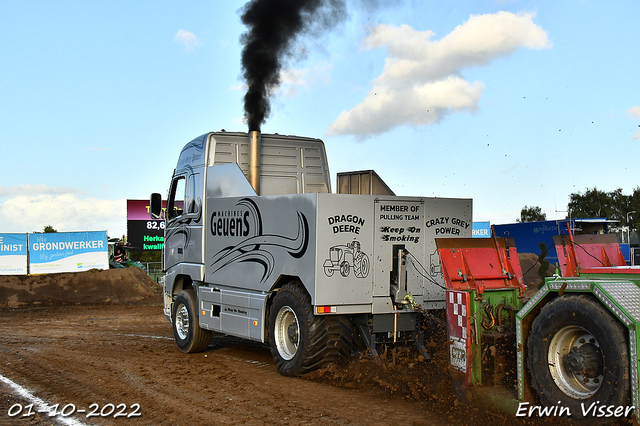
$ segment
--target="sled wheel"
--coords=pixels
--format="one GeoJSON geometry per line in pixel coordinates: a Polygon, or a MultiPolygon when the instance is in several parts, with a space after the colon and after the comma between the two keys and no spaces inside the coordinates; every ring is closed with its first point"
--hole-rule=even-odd
{"type": "Polygon", "coordinates": [[[347,277],[349,275],[350,269],[349,263],[347,261],[343,261],[340,266],[340,272],[343,277],[347,277]]]}
{"type": "Polygon", "coordinates": [[[354,275],[358,278],[364,278],[368,276],[369,270],[369,259],[364,253],[360,252],[354,257],[354,275]]]}
{"type": "Polygon", "coordinates": [[[304,288],[299,284],[292,282],[284,285],[275,295],[269,316],[269,341],[271,350],[276,368],[279,373],[286,376],[300,376],[331,362],[338,361],[348,356],[351,348],[350,340],[352,333],[350,322],[347,317],[339,316],[319,316],[314,315],[310,297],[304,288]]]}
{"type": "Polygon", "coordinates": [[[200,328],[198,314],[196,307],[194,292],[191,288],[180,292],[177,297],[173,305],[173,311],[172,320],[174,337],[178,346],[183,352],[188,353],[200,352],[206,349],[211,338],[211,331],[200,328]]]}
{"type": "Polygon", "coordinates": [[[528,341],[528,362],[532,383],[542,403],[547,406],[557,406],[559,400],[561,405],[569,408],[573,415],[583,416],[582,406],[586,409],[594,402],[595,406],[626,405],[629,401],[630,386],[629,379],[629,354],[625,328],[608,310],[590,295],[566,295],[555,299],[543,307],[533,322],[528,341]]]}

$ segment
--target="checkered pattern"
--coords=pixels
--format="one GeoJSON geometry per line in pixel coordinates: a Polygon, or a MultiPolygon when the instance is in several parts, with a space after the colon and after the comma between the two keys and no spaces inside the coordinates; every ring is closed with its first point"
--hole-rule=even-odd
{"type": "Polygon", "coordinates": [[[468,293],[459,291],[447,290],[447,311],[450,337],[455,337],[466,340],[469,321],[468,316],[468,301],[467,303],[468,293]]]}
{"type": "Polygon", "coordinates": [[[446,299],[447,319],[450,344],[449,349],[449,361],[451,367],[466,374],[466,381],[470,381],[469,356],[471,352],[469,333],[470,322],[469,313],[469,293],[461,291],[447,290],[446,299]]]}

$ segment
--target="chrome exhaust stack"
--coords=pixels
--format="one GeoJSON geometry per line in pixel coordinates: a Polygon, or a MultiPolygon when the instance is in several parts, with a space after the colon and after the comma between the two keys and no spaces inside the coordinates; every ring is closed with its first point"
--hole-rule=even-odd
{"type": "Polygon", "coordinates": [[[260,195],[260,131],[256,130],[249,131],[248,163],[248,178],[249,182],[254,189],[257,195],[260,195]]]}

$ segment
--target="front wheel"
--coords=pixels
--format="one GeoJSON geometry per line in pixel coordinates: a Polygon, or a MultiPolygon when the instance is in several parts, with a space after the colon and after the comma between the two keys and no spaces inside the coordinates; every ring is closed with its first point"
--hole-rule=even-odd
{"type": "Polygon", "coordinates": [[[573,416],[583,417],[583,408],[587,409],[594,403],[598,406],[617,406],[626,405],[629,401],[630,380],[629,375],[629,354],[625,328],[606,308],[589,295],[566,295],[555,299],[543,307],[533,322],[528,341],[528,353],[527,357],[532,383],[542,403],[547,406],[556,406],[559,402],[570,409],[573,416]]]}
{"type": "Polygon", "coordinates": [[[195,295],[193,289],[188,289],[180,292],[174,302],[173,307],[172,320],[174,337],[179,348],[186,353],[192,353],[201,352],[206,349],[211,338],[211,331],[200,328],[198,313],[196,309],[195,295]]]}
{"type": "Polygon", "coordinates": [[[340,266],[340,272],[343,277],[347,277],[349,275],[350,271],[350,266],[348,262],[347,261],[343,261],[340,266]]]}
{"type": "Polygon", "coordinates": [[[331,266],[325,266],[324,269],[325,275],[328,277],[332,277],[334,273],[333,267],[331,266]]]}

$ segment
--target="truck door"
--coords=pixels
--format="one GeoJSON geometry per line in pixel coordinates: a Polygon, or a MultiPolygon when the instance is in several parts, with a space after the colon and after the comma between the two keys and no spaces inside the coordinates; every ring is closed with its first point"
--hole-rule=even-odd
{"type": "Polygon", "coordinates": [[[171,186],[167,206],[165,240],[165,264],[167,269],[181,262],[197,264],[203,262],[202,243],[202,217],[203,209],[201,197],[196,196],[202,192],[202,175],[189,170],[189,173],[175,175],[171,186]]]}
{"type": "Polygon", "coordinates": [[[195,169],[187,176],[186,181],[183,216],[181,222],[187,238],[185,242],[183,257],[182,261],[191,264],[203,264],[203,204],[202,200],[203,186],[203,174],[195,172],[200,169],[195,169]]]}
{"type": "Polygon", "coordinates": [[[187,239],[187,235],[183,226],[184,206],[184,201],[187,175],[174,175],[171,185],[167,205],[166,216],[164,262],[165,260],[165,269],[169,269],[183,260],[187,239]]]}

